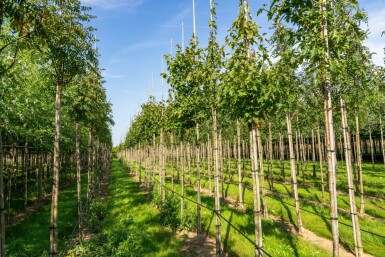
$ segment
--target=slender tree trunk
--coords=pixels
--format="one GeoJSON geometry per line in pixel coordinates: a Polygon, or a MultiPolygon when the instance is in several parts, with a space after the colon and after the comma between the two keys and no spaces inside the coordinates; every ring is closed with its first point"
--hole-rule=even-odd
{"type": "Polygon", "coordinates": [[[286,116],[287,127],[289,144],[290,165],[291,174],[292,182],[293,196],[294,194],[296,212],[297,220],[297,233],[302,234],[304,229],[303,228],[303,227],[300,210],[298,193],[297,184],[297,176],[295,168],[295,159],[293,145],[292,129],[291,122],[291,117],[289,113],[287,113],[286,116]]]}
{"type": "Polygon", "coordinates": [[[78,229],[79,237],[82,238],[82,209],[81,190],[81,170],[80,151],[80,126],[79,122],[76,122],[76,126],[75,130],[76,134],[76,154],[75,152],[76,160],[77,182],[77,191],[78,209],[78,229]]]}
{"type": "Polygon", "coordinates": [[[263,216],[265,218],[267,218],[268,214],[266,198],[265,186],[264,179],[264,166],[263,159],[264,161],[263,154],[263,147],[261,139],[260,132],[258,127],[256,127],[257,144],[259,156],[259,162],[260,168],[259,166],[260,172],[259,171],[260,176],[261,190],[262,196],[263,216]]]}
{"type": "Polygon", "coordinates": [[[354,240],[355,250],[356,257],[363,257],[363,248],[362,244],[360,226],[356,208],[354,188],[352,174],[351,150],[350,143],[350,138],[347,121],[345,104],[342,98],[340,98],[341,112],[341,116],[343,133],[344,143],[344,147],[346,166],[348,185],[349,196],[350,204],[350,210],[352,222],[354,240]]]}
{"type": "Polygon", "coordinates": [[[25,157],[24,163],[25,175],[24,179],[25,179],[24,183],[25,181],[24,202],[24,207],[27,208],[28,202],[28,188],[29,170],[30,167],[29,162],[30,162],[29,155],[28,146],[28,142],[26,141],[24,149],[25,157]]]}
{"type": "Polygon", "coordinates": [[[211,142],[209,134],[207,136],[207,159],[208,171],[208,175],[209,191],[212,192],[213,192],[212,187],[212,163],[211,165],[212,157],[212,151],[211,142]]]}
{"type": "Polygon", "coordinates": [[[328,38],[327,17],[326,10],[327,0],[322,0],[321,9],[322,14],[321,35],[323,39],[323,45],[325,50],[324,54],[324,63],[322,67],[322,86],[324,95],[325,119],[326,133],[328,156],[328,162],[329,188],[330,196],[330,214],[332,231],[333,243],[333,257],[339,257],[339,242],[338,219],[337,194],[336,189],[336,167],[337,163],[336,158],[335,135],[334,128],[332,110],[333,110],[331,94],[331,87],[330,82],[328,76],[329,51],[328,38]]]}
{"type": "Polygon", "coordinates": [[[182,174],[180,184],[181,182],[181,218],[183,221],[184,213],[184,192],[185,174],[185,151],[182,140],[180,143],[181,159],[181,170],[182,174]]]}
{"type": "MultiPolygon", "coordinates": [[[[257,150],[256,133],[256,124],[249,124],[250,142],[250,147],[251,163],[252,171],[253,189],[254,217],[254,224],[255,242],[258,247],[262,248],[263,246],[262,238],[261,203],[260,199],[259,176],[259,167],[257,150]]],[[[257,249],[255,249],[255,256],[262,256],[262,253],[257,249]]]]}
{"type": "Polygon", "coordinates": [[[384,166],[384,171],[385,169],[385,155],[384,140],[383,132],[382,121],[381,114],[379,119],[380,127],[380,142],[382,155],[384,166]]]}
{"type": "Polygon", "coordinates": [[[52,191],[51,213],[50,226],[50,248],[49,257],[58,257],[58,206],[59,184],[60,160],[60,150],[59,146],[60,128],[60,115],[61,97],[62,81],[58,81],[56,88],[55,113],[55,134],[54,145],[53,164],[54,170],[53,168],[52,191]]]}
{"type": "Polygon", "coordinates": [[[240,124],[239,120],[237,120],[237,157],[238,163],[237,161],[238,175],[238,180],[239,198],[239,204],[242,209],[243,207],[243,197],[242,176],[242,172],[241,161],[242,163],[241,154],[241,138],[240,140],[241,135],[241,131],[240,124]]]}
{"type": "Polygon", "coordinates": [[[274,190],[274,179],[273,174],[274,176],[273,165],[273,152],[272,135],[271,126],[271,122],[270,120],[268,124],[269,134],[269,156],[269,165],[270,183],[270,191],[273,192],[274,190]]]}
{"type": "Polygon", "coordinates": [[[282,133],[279,133],[279,141],[280,157],[280,162],[281,172],[282,180],[285,181],[285,177],[284,160],[284,144],[283,137],[282,133]]]}
{"type": "Polygon", "coordinates": [[[359,184],[360,204],[360,214],[362,215],[365,213],[363,185],[362,170],[362,160],[361,145],[360,132],[358,115],[358,111],[355,112],[356,132],[356,145],[357,157],[358,174],[359,184]]]}
{"type": "Polygon", "coordinates": [[[316,156],[315,143],[315,139],[314,130],[312,127],[312,143],[311,141],[312,145],[312,160],[313,174],[313,178],[316,178],[316,156]]]}
{"type": "Polygon", "coordinates": [[[199,128],[199,124],[200,123],[196,122],[196,158],[197,178],[197,224],[197,234],[200,235],[202,231],[201,230],[201,189],[200,170],[200,145],[199,128]]]}
{"type": "Polygon", "coordinates": [[[0,224],[1,228],[0,235],[0,257],[5,257],[5,217],[4,213],[5,211],[4,204],[5,206],[4,197],[4,166],[3,162],[4,156],[4,152],[2,136],[2,129],[0,126],[0,224]]]}
{"type": "Polygon", "coordinates": [[[322,203],[325,203],[325,187],[323,173],[323,159],[322,148],[321,143],[322,145],[320,134],[320,129],[318,124],[317,131],[317,135],[319,158],[320,173],[321,181],[322,199],[322,203]]]}
{"type": "Polygon", "coordinates": [[[369,127],[369,137],[370,151],[371,157],[372,167],[373,171],[375,169],[375,165],[373,164],[375,164],[374,155],[374,149],[372,135],[372,131],[369,127]]]}
{"type": "Polygon", "coordinates": [[[93,182],[92,184],[93,166],[93,131],[92,127],[89,128],[88,137],[88,159],[87,178],[87,191],[86,210],[86,214],[88,217],[89,212],[92,194],[92,188],[93,182]]]}
{"type": "Polygon", "coordinates": [[[219,156],[218,141],[217,120],[217,112],[216,108],[212,109],[213,126],[213,130],[214,152],[214,170],[215,192],[215,202],[216,224],[216,257],[220,257],[222,252],[221,245],[221,236],[220,232],[221,228],[220,213],[220,202],[219,181],[219,156]]]}
{"type": "Polygon", "coordinates": [[[160,177],[161,185],[160,184],[161,191],[162,201],[164,204],[166,197],[166,192],[165,185],[166,187],[165,180],[166,175],[165,158],[165,151],[164,138],[164,134],[163,129],[161,129],[160,138],[161,156],[160,160],[161,168],[161,173],[160,177]]]}

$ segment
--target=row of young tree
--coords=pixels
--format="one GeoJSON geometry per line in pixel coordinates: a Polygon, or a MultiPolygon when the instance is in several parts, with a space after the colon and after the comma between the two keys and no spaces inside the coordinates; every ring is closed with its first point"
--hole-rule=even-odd
{"type": "MultiPolygon", "coordinates": [[[[215,212],[220,213],[220,197],[219,186],[221,174],[219,152],[219,131],[229,142],[238,137],[236,145],[240,148],[240,133],[246,134],[241,138],[247,138],[252,171],[254,202],[255,244],[262,249],[262,216],[261,187],[263,180],[263,157],[273,160],[273,142],[277,142],[281,160],[286,157],[290,162],[292,187],[296,205],[298,232],[303,230],[298,199],[296,161],[305,154],[299,148],[298,141],[311,139],[314,151],[317,144],[320,162],[326,162],[327,185],[330,197],[330,216],[333,239],[333,256],[339,256],[339,242],[336,182],[337,162],[337,139],[346,165],[356,256],[363,256],[363,251],[356,207],[352,166],[353,149],[358,168],[359,192],[361,196],[361,214],[363,211],[362,150],[362,135],[367,136],[372,156],[374,152],[373,135],[379,139],[382,158],[384,154],[382,123],[382,110],[384,106],[384,69],[373,64],[371,60],[371,54],[363,44],[369,32],[361,29],[368,16],[359,6],[358,1],[350,0],[337,1],[321,0],[314,1],[272,0],[268,8],[257,12],[264,12],[273,25],[272,37],[267,40],[259,31],[259,27],[252,19],[252,14],[247,0],[239,0],[239,14],[229,30],[224,47],[220,45],[216,37],[217,33],[215,1],[210,0],[210,34],[206,49],[199,46],[195,29],[188,47],[177,45],[176,54],[166,56],[168,73],[161,73],[170,86],[168,101],[157,102],[152,96],[143,106],[141,111],[132,122],[122,147],[147,151],[158,141],[160,149],[187,141],[196,145],[196,159],[198,203],[200,203],[199,155],[200,146],[204,140],[209,144],[213,152],[215,192],[215,212]],[[288,155],[284,154],[286,144],[288,155]]],[[[217,255],[221,255],[220,220],[217,215],[217,255]]],[[[163,161],[165,150],[159,150],[160,157],[163,161]]],[[[239,171],[239,188],[242,192],[241,175],[239,171]]],[[[165,178],[164,168],[160,168],[161,177],[165,178]]],[[[256,248],[256,257],[263,253],[256,248]]],[[[242,205],[242,193],[238,200],[242,205]]]]}
{"type": "Polygon", "coordinates": [[[82,224],[81,185],[81,172],[88,169],[87,206],[102,171],[107,173],[112,142],[110,128],[113,123],[111,112],[111,104],[107,101],[99,64],[94,33],[95,29],[88,24],[93,17],[89,12],[91,8],[82,6],[80,0],[58,0],[48,1],[24,0],[16,1],[6,0],[0,2],[0,205],[0,224],[1,230],[0,243],[0,256],[4,256],[6,248],[5,233],[5,212],[12,213],[12,186],[15,192],[25,191],[25,205],[31,200],[42,198],[47,191],[51,191],[52,197],[51,215],[50,228],[50,247],[49,256],[58,256],[58,205],[59,185],[63,184],[59,176],[67,181],[71,178],[77,178],[79,207],[79,228],[82,224]],[[32,184],[36,184],[35,197],[28,196],[32,184]]]}

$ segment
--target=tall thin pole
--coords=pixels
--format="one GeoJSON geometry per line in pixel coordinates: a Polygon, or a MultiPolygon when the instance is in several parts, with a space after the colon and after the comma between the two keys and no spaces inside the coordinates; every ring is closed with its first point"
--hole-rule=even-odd
{"type": "Polygon", "coordinates": [[[184,34],[184,23],[182,20],[182,52],[184,52],[184,48],[185,42],[183,41],[185,41],[184,37],[185,39],[184,34]]]}

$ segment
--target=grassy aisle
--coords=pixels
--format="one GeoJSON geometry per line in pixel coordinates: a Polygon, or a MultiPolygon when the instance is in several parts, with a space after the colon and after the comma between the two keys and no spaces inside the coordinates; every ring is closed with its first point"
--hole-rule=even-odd
{"type": "MultiPolygon", "coordinates": [[[[49,202],[43,206],[37,211],[19,223],[6,229],[6,256],[13,257],[22,257],[29,256],[33,257],[42,256],[48,256],[49,248],[50,244],[49,239],[49,234],[51,203],[49,202]]],[[[72,181],[70,186],[60,191],[59,200],[59,225],[59,250],[64,249],[64,245],[68,238],[72,233],[77,222],[77,196],[76,181],[72,181]]],[[[82,191],[86,193],[86,178],[83,174],[82,180],[83,179],[82,191]]],[[[85,198],[85,193],[82,194],[85,198]]]]}
{"type": "Polygon", "coordinates": [[[127,169],[116,160],[112,160],[107,200],[94,203],[93,208],[94,213],[92,226],[98,234],[90,240],[84,241],[74,249],[69,256],[90,256],[94,257],[119,256],[166,256],[170,257],[177,256],[186,256],[182,253],[183,242],[175,238],[171,230],[162,226],[159,217],[158,212],[151,203],[149,194],[141,190],[138,183],[134,179],[130,177],[127,169]]]}

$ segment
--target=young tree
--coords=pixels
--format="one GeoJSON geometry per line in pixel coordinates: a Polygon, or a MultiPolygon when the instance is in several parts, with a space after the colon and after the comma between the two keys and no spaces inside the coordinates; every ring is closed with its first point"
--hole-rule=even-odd
{"type": "MultiPolygon", "coordinates": [[[[269,87],[267,62],[268,58],[268,54],[263,44],[263,39],[258,30],[258,26],[253,22],[248,2],[240,0],[239,3],[239,15],[230,28],[226,41],[232,53],[227,62],[226,71],[223,77],[223,91],[225,104],[232,113],[233,117],[243,120],[248,124],[250,139],[250,149],[252,169],[254,209],[255,239],[256,245],[262,249],[262,231],[260,191],[258,160],[256,136],[256,130],[260,126],[267,113],[274,109],[275,97],[275,87],[269,87]]],[[[261,250],[257,248],[255,253],[257,257],[262,255],[261,250]]]]}

